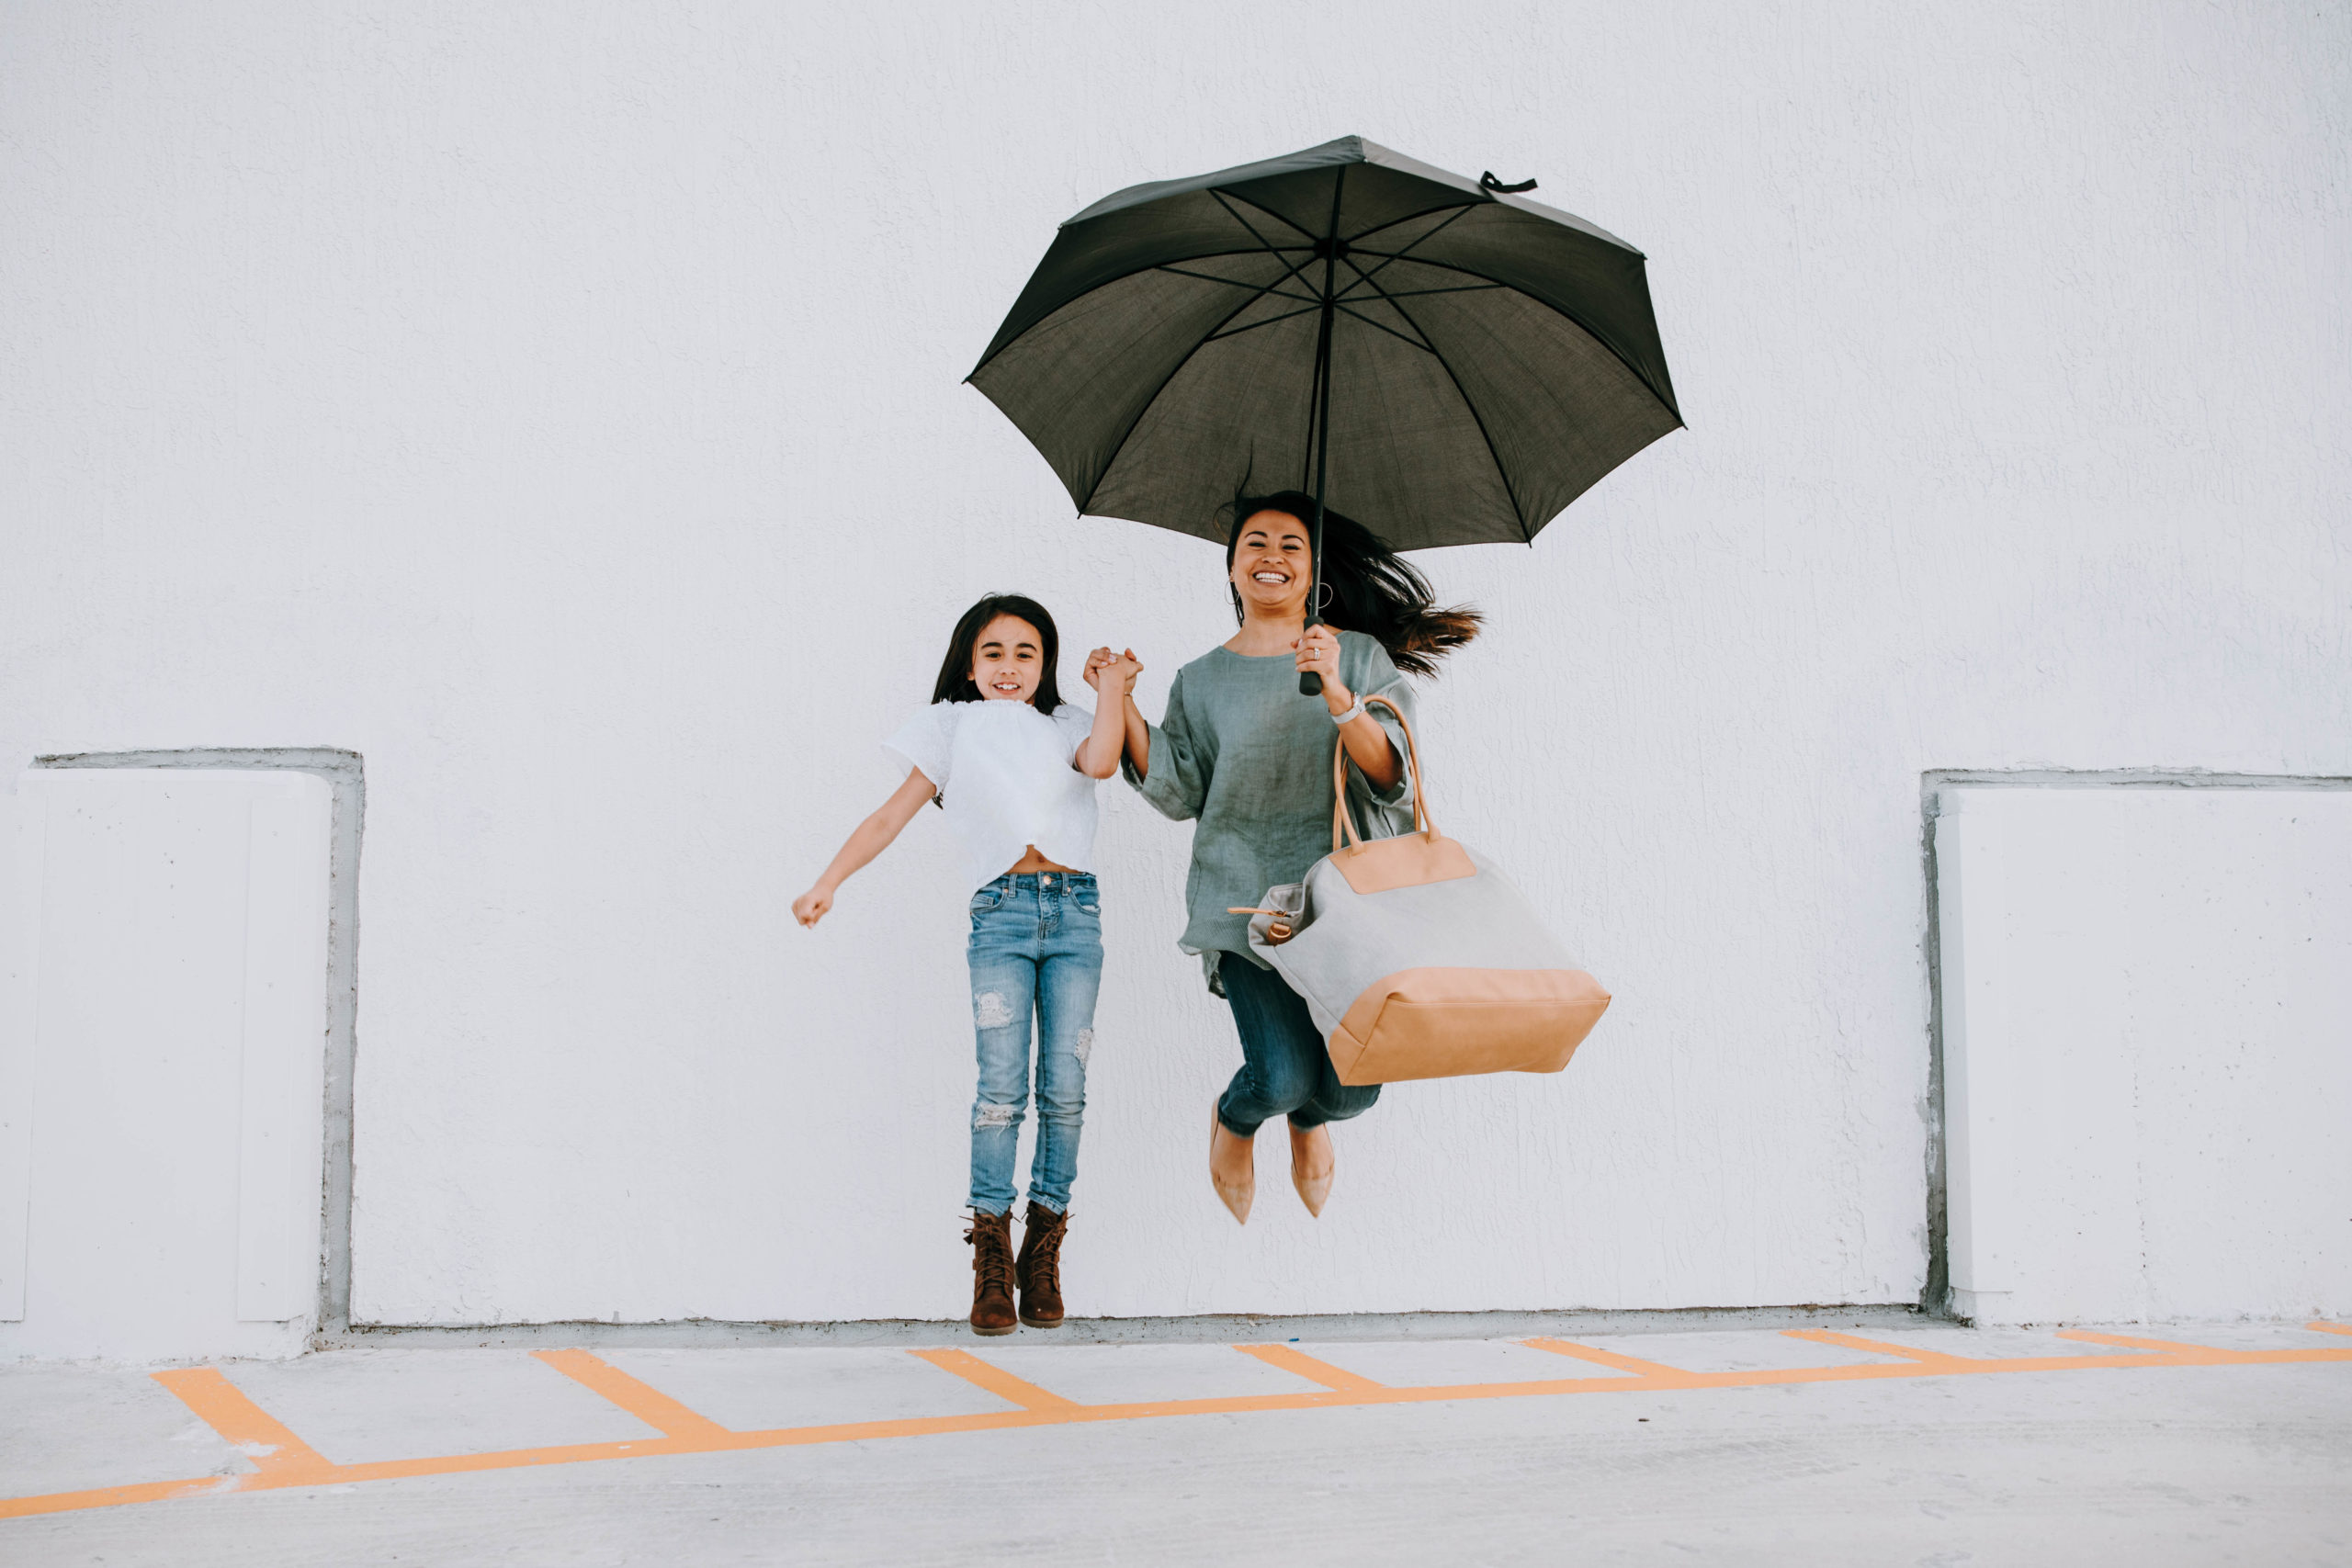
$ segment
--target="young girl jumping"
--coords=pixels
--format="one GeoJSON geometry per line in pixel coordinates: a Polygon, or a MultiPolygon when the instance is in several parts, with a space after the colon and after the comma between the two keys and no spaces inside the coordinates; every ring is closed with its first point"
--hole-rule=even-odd
{"type": "Polygon", "coordinates": [[[978,1335],[1009,1335],[1017,1322],[1046,1329],[1063,1322],[1058,1256],[1069,1216],[1102,961],[1100,891],[1091,868],[1097,816],[1095,784],[1116,771],[1124,743],[1124,698],[1142,666],[1099,649],[1086,673],[1102,699],[1093,714],[1061,698],[1057,686],[1058,636],[1049,613],[1028,597],[993,594],[974,604],[957,623],[928,706],[884,743],[911,772],[887,802],[862,823],[792,911],[802,925],[812,928],[831,908],[841,884],[886,849],[926,802],[940,805],[962,848],[972,926],[967,950],[979,1081],[971,1121],[970,1228],[975,1283],[969,1323],[978,1335]],[[1032,1011],[1037,1019],[1037,1130],[1022,1247],[1016,1260],[1009,1240],[1019,1124],[1027,1102],[1032,1011]]]}

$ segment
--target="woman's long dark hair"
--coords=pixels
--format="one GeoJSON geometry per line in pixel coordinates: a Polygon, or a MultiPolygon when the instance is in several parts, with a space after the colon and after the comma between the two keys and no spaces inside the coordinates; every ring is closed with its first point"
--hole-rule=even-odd
{"type": "Polygon", "coordinates": [[[980,634],[998,615],[1010,615],[1029,623],[1039,633],[1041,672],[1033,702],[1038,711],[1050,716],[1061,704],[1057,684],[1058,636],[1054,621],[1043,606],[1028,597],[1016,594],[992,594],[982,598],[965,613],[956,626],[933,691],[933,702],[972,702],[985,700],[970,675],[980,634]]]}
{"type": "MultiPolygon", "coordinates": [[[[1424,576],[1363,525],[1326,507],[1324,516],[1321,577],[1328,594],[1320,611],[1322,619],[1336,628],[1364,633],[1382,643],[1399,670],[1419,676],[1435,674],[1438,660],[1473,639],[1483,623],[1482,614],[1468,605],[1435,608],[1433,590],[1424,576]]],[[[1250,517],[1266,511],[1285,513],[1311,525],[1315,509],[1314,497],[1295,490],[1261,496],[1236,496],[1226,558],[1228,580],[1241,532],[1250,517]]],[[[1228,584],[1238,622],[1243,615],[1240,594],[1228,584]]]]}

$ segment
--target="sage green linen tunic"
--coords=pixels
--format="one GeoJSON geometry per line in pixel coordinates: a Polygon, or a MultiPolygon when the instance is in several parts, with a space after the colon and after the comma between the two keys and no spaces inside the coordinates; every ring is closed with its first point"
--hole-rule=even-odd
{"type": "MultiPolygon", "coordinates": [[[[1186,889],[1188,922],[1179,946],[1203,958],[1211,991],[1224,994],[1216,970],[1220,952],[1236,953],[1267,969],[1248,945],[1248,917],[1227,913],[1229,908],[1259,906],[1270,887],[1298,882],[1313,863],[1329,852],[1333,803],[1331,765],[1338,732],[1321,698],[1300,695],[1294,655],[1241,656],[1221,647],[1182,667],[1174,680],[1162,724],[1149,727],[1148,773],[1143,777],[1123,758],[1123,775],[1155,808],[1174,820],[1197,818],[1186,889]]],[[[1358,697],[1384,696],[1412,716],[1411,690],[1382,645],[1371,636],[1344,630],[1340,635],[1341,680],[1358,697]]],[[[1351,762],[1348,789],[1361,832],[1378,838],[1410,829],[1412,778],[1405,768],[1392,790],[1375,793],[1351,762]]],[[[1385,710],[1372,709],[1401,760],[1408,755],[1402,729],[1385,710]]]]}

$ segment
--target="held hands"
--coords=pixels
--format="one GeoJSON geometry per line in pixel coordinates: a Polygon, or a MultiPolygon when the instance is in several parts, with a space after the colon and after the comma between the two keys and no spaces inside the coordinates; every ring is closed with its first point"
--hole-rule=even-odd
{"type": "Polygon", "coordinates": [[[1353,704],[1353,696],[1340,678],[1340,644],[1337,632],[1328,625],[1319,624],[1307,628],[1300,639],[1293,644],[1296,651],[1296,668],[1301,673],[1313,672],[1322,677],[1322,695],[1330,713],[1335,716],[1347,711],[1353,704]]]}
{"type": "Polygon", "coordinates": [[[1107,647],[1100,647],[1089,654],[1084,674],[1087,683],[1100,694],[1114,690],[1121,696],[1131,694],[1136,679],[1144,667],[1131,649],[1116,654],[1107,647]],[[1105,688],[1105,680],[1117,682],[1115,688],[1105,688]]]}
{"type": "Polygon", "coordinates": [[[813,929],[832,906],[833,892],[820,884],[800,896],[792,905],[792,912],[797,921],[804,927],[813,929]]]}

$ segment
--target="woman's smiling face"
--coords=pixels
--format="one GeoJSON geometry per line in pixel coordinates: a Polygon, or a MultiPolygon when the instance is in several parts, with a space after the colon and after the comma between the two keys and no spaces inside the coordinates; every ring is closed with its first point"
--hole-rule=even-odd
{"type": "Polygon", "coordinates": [[[1230,581],[1245,604],[1262,615],[1285,619],[1301,614],[1311,584],[1311,556],[1307,527],[1301,520],[1278,511],[1261,511],[1247,519],[1237,539],[1230,571],[1230,581]]]}
{"type": "Polygon", "coordinates": [[[1034,701],[1042,673],[1042,636],[1028,621],[1008,615],[1000,615],[982,628],[976,642],[971,678],[985,700],[1034,701]]]}

